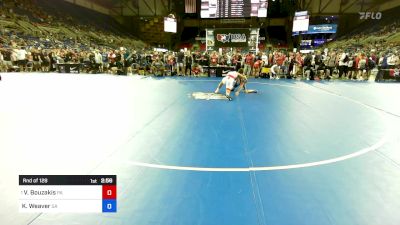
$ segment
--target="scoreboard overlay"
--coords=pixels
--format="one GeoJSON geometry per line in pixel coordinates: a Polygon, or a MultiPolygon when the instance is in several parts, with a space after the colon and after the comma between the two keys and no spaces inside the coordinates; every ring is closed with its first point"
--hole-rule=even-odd
{"type": "Polygon", "coordinates": [[[19,175],[19,211],[25,213],[36,213],[40,212],[49,213],[57,213],[61,212],[76,213],[115,213],[117,210],[117,179],[116,175],[19,175]]]}

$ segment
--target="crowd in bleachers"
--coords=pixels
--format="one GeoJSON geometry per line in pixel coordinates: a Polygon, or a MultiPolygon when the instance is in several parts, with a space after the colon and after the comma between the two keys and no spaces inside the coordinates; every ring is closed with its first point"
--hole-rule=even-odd
{"type": "Polygon", "coordinates": [[[145,44],[129,34],[111,18],[84,8],[74,6],[70,3],[62,1],[38,0],[16,0],[12,1],[0,1],[0,71],[52,71],[56,70],[56,64],[62,62],[77,62],[89,64],[93,59],[94,53],[100,51],[105,52],[109,52],[114,49],[119,49],[119,46],[125,46],[131,48],[143,48],[145,44]],[[74,10],[68,9],[67,6],[74,7],[74,10]],[[51,10],[51,7],[55,7],[59,10],[51,10]],[[72,16],[67,12],[74,13],[72,16]]]}
{"type": "MultiPolygon", "coordinates": [[[[193,76],[209,75],[210,67],[225,67],[229,69],[236,69],[243,68],[245,75],[273,79],[288,78],[312,80],[317,79],[341,79],[368,80],[373,69],[378,69],[377,81],[387,77],[399,78],[400,49],[396,44],[377,41],[382,39],[376,38],[374,42],[356,43],[349,40],[365,39],[368,33],[358,33],[337,41],[341,46],[328,46],[307,54],[277,49],[271,49],[254,52],[239,51],[233,50],[218,52],[183,51],[175,52],[161,52],[143,48],[145,44],[124,33],[123,27],[118,31],[112,32],[108,22],[103,23],[102,17],[94,13],[92,20],[85,11],[83,18],[79,20],[79,12],[73,15],[67,14],[72,11],[66,5],[51,7],[61,7],[66,8],[65,12],[54,10],[47,11],[42,8],[51,0],[38,0],[34,1],[22,0],[8,2],[0,1],[0,72],[12,71],[41,72],[57,71],[60,64],[76,64],[81,67],[80,72],[91,73],[99,73],[155,75],[161,76],[170,75],[193,76]]],[[[373,30],[375,36],[399,34],[399,27],[396,21],[389,25],[373,30]]],[[[112,29],[119,29],[117,25],[112,25],[112,29]]]]}
{"type": "Polygon", "coordinates": [[[359,74],[361,73],[364,78],[368,78],[372,68],[378,69],[377,77],[376,80],[381,80],[384,78],[400,79],[398,73],[399,67],[400,45],[400,20],[398,16],[398,9],[386,11],[384,19],[371,22],[366,22],[360,25],[355,29],[337,40],[324,46],[327,48],[341,49],[347,53],[349,59],[347,68],[342,65],[340,72],[348,74],[359,74]],[[360,72],[360,64],[362,68],[366,67],[365,71],[360,72]],[[359,62],[361,58],[365,58],[365,67],[364,64],[364,60],[361,60],[361,65],[359,62]]]}

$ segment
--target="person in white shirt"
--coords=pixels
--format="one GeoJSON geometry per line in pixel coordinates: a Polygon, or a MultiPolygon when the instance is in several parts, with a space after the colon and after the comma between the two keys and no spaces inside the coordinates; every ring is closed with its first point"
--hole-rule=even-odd
{"type": "Polygon", "coordinates": [[[349,56],[349,60],[347,66],[348,67],[347,70],[348,71],[347,75],[347,79],[351,79],[349,80],[353,79],[354,75],[354,67],[355,61],[354,63],[354,58],[353,56],[349,56]]]}
{"type": "Polygon", "coordinates": [[[263,52],[261,57],[262,63],[263,61],[263,66],[268,66],[268,55],[264,52],[263,52]]]}
{"type": "Polygon", "coordinates": [[[397,66],[399,62],[399,56],[395,55],[397,54],[391,53],[390,54],[387,60],[387,63],[390,69],[391,69],[395,68],[396,64],[397,66]]]}
{"type": "Polygon", "coordinates": [[[227,61],[227,65],[230,66],[232,65],[232,58],[231,53],[227,53],[226,56],[227,61]]]}
{"type": "Polygon", "coordinates": [[[20,69],[20,71],[24,71],[26,64],[26,58],[27,52],[24,47],[20,47],[20,49],[16,51],[16,53],[17,63],[20,69]]]}
{"type": "Polygon", "coordinates": [[[101,74],[103,71],[103,67],[102,54],[100,54],[99,50],[96,49],[94,53],[94,58],[96,66],[96,67],[99,71],[101,74]]]}
{"type": "Polygon", "coordinates": [[[270,79],[280,79],[278,75],[279,72],[281,68],[278,64],[275,63],[275,64],[271,66],[270,71],[270,79]]]}

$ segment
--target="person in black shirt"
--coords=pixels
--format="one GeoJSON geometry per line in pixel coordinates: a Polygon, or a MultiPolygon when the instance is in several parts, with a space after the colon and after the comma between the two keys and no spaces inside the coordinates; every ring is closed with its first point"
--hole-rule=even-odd
{"type": "Polygon", "coordinates": [[[185,75],[190,75],[190,76],[192,75],[191,72],[193,60],[193,56],[189,53],[191,52],[187,52],[185,55],[185,72],[184,70],[185,75]],[[189,69],[189,74],[187,73],[188,71],[189,69]]]}
{"type": "Polygon", "coordinates": [[[131,57],[132,59],[131,63],[132,62],[131,66],[133,74],[134,73],[138,73],[140,66],[140,54],[139,54],[135,51],[134,50],[131,57]]]}
{"type": "Polygon", "coordinates": [[[201,64],[201,60],[202,54],[201,56],[200,52],[196,51],[193,56],[193,59],[196,64],[200,65],[201,64]]]}
{"type": "Polygon", "coordinates": [[[50,60],[50,69],[51,73],[52,71],[56,71],[57,56],[56,56],[55,52],[50,52],[49,56],[50,60]]]}
{"type": "Polygon", "coordinates": [[[234,56],[232,58],[232,65],[236,66],[235,67],[235,70],[239,70],[241,67],[242,57],[240,53],[238,52],[236,52],[234,56]]]}
{"type": "Polygon", "coordinates": [[[33,49],[31,52],[33,59],[33,71],[39,71],[41,70],[41,66],[39,53],[37,49],[33,49]]]}
{"type": "Polygon", "coordinates": [[[315,75],[319,76],[319,72],[320,73],[324,72],[325,68],[325,65],[324,65],[322,56],[320,51],[316,51],[316,53],[314,57],[315,66],[314,67],[317,74],[315,75]]]}
{"type": "MultiPolygon", "coordinates": [[[[208,52],[205,52],[201,57],[200,65],[202,68],[206,67],[208,72],[209,70],[210,62],[210,58],[208,52]]],[[[204,70],[201,72],[205,72],[204,70]]]]}
{"type": "Polygon", "coordinates": [[[73,53],[71,51],[67,52],[67,54],[65,56],[64,62],[67,63],[71,62],[73,58],[73,53]]]}
{"type": "Polygon", "coordinates": [[[312,68],[312,57],[310,53],[308,53],[304,59],[303,71],[303,75],[304,74],[306,75],[306,79],[309,80],[309,79],[313,80],[314,78],[314,76],[312,68]]]}
{"type": "Polygon", "coordinates": [[[42,62],[41,64],[42,68],[42,72],[48,72],[49,70],[50,60],[47,52],[43,51],[41,52],[40,52],[39,56],[42,62]]]}
{"type": "Polygon", "coordinates": [[[291,77],[296,75],[293,72],[294,67],[296,62],[294,53],[290,53],[289,56],[288,62],[289,64],[289,68],[287,72],[288,72],[287,75],[288,78],[293,78],[291,77]]]}
{"type": "Polygon", "coordinates": [[[4,69],[7,71],[12,68],[11,55],[11,51],[6,49],[2,50],[1,52],[3,56],[3,61],[4,69]]]}
{"type": "Polygon", "coordinates": [[[210,56],[207,51],[206,53],[205,51],[204,55],[203,60],[204,65],[206,66],[210,66],[210,56]]]}
{"type": "Polygon", "coordinates": [[[115,54],[116,55],[115,60],[116,64],[115,64],[117,68],[117,74],[120,75],[124,75],[124,70],[123,66],[124,66],[122,59],[122,55],[120,51],[116,51],[115,54]]]}
{"type": "Polygon", "coordinates": [[[184,61],[185,55],[183,50],[179,50],[181,51],[177,53],[177,75],[179,76],[184,75],[184,61]]]}

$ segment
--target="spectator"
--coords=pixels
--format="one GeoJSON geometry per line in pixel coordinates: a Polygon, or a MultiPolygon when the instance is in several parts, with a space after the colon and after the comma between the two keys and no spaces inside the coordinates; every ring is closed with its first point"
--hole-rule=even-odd
{"type": "Polygon", "coordinates": [[[326,70],[326,77],[329,79],[333,77],[333,72],[335,68],[336,64],[336,56],[335,52],[330,52],[332,53],[328,54],[325,60],[326,70]]]}
{"type": "Polygon", "coordinates": [[[179,76],[183,76],[184,74],[184,58],[185,56],[184,51],[182,48],[177,54],[176,60],[177,60],[176,68],[177,70],[177,75],[179,76]]]}
{"type": "Polygon", "coordinates": [[[309,52],[305,57],[304,59],[303,72],[303,79],[304,77],[308,80],[313,80],[314,78],[314,73],[312,69],[312,56],[309,52]]]}
{"type": "Polygon", "coordinates": [[[297,51],[295,58],[295,62],[293,70],[293,76],[296,77],[297,77],[298,73],[301,71],[302,71],[304,61],[303,63],[303,60],[302,55],[298,52],[297,51]]]}
{"type": "Polygon", "coordinates": [[[99,50],[96,49],[94,52],[95,67],[98,72],[102,73],[103,71],[103,65],[102,54],[100,54],[99,50]]]}
{"type": "Polygon", "coordinates": [[[357,68],[358,68],[357,80],[364,80],[366,79],[367,71],[367,58],[364,53],[361,53],[359,57],[359,60],[357,68]]]}
{"type": "Polygon", "coordinates": [[[261,58],[257,58],[253,65],[253,74],[252,74],[255,78],[259,78],[260,73],[261,69],[262,62],[261,58]]]}
{"type": "Polygon", "coordinates": [[[239,70],[241,67],[242,57],[240,53],[239,52],[235,52],[234,56],[232,58],[232,65],[235,66],[235,70],[239,70]]]}
{"type": "Polygon", "coordinates": [[[396,52],[392,53],[390,53],[388,58],[387,61],[387,62],[389,69],[393,69],[397,66],[395,65],[399,65],[399,56],[395,54],[396,52]]]}
{"type": "Polygon", "coordinates": [[[228,61],[227,54],[225,53],[223,54],[221,54],[218,59],[218,65],[222,66],[226,66],[227,64],[227,59],[228,61]]]}
{"type": "Polygon", "coordinates": [[[339,79],[343,77],[342,76],[347,74],[347,71],[349,58],[348,54],[343,51],[340,51],[339,54],[339,79]]]}
{"type": "Polygon", "coordinates": [[[354,78],[355,78],[354,73],[355,69],[355,65],[356,65],[354,60],[354,56],[349,56],[349,60],[347,66],[348,67],[347,70],[347,79],[351,79],[350,80],[354,78]]]}
{"type": "Polygon", "coordinates": [[[321,71],[323,73],[325,69],[325,65],[323,61],[323,58],[320,51],[316,51],[316,53],[314,57],[314,66],[316,73],[317,71],[317,76],[319,76],[321,71]]]}
{"type": "Polygon", "coordinates": [[[192,71],[193,57],[191,53],[189,52],[191,51],[187,51],[185,54],[184,60],[185,62],[185,75],[190,76],[192,75],[192,71]]]}
{"type": "Polygon", "coordinates": [[[253,54],[250,52],[249,52],[245,55],[244,60],[244,75],[246,76],[250,76],[251,74],[252,69],[254,62],[255,58],[253,54]]]}
{"type": "Polygon", "coordinates": [[[11,52],[11,59],[12,65],[10,69],[12,69],[14,72],[15,68],[19,68],[17,55],[18,49],[13,49],[11,52]]]}
{"type": "Polygon", "coordinates": [[[28,72],[32,72],[33,70],[33,56],[31,52],[27,52],[26,59],[26,67],[25,71],[28,72]]]}
{"type": "Polygon", "coordinates": [[[164,64],[161,60],[161,59],[157,57],[152,63],[152,71],[154,75],[159,76],[164,76],[165,68],[164,69],[164,64]]]}
{"type": "Polygon", "coordinates": [[[19,67],[20,71],[25,71],[26,64],[26,60],[27,52],[25,49],[25,47],[21,47],[17,50],[16,51],[17,64],[19,67]]]}
{"type": "Polygon", "coordinates": [[[167,62],[170,70],[170,74],[171,76],[175,75],[174,69],[175,65],[175,57],[173,53],[174,52],[169,52],[168,56],[167,57],[167,62]]]}
{"type": "Polygon", "coordinates": [[[37,49],[32,49],[31,54],[32,54],[33,62],[33,71],[41,71],[41,62],[40,55],[37,49]]]}
{"type": "Polygon", "coordinates": [[[203,71],[201,65],[200,65],[196,63],[195,63],[192,68],[192,72],[195,77],[201,75],[199,74],[203,73],[203,71]]]}

